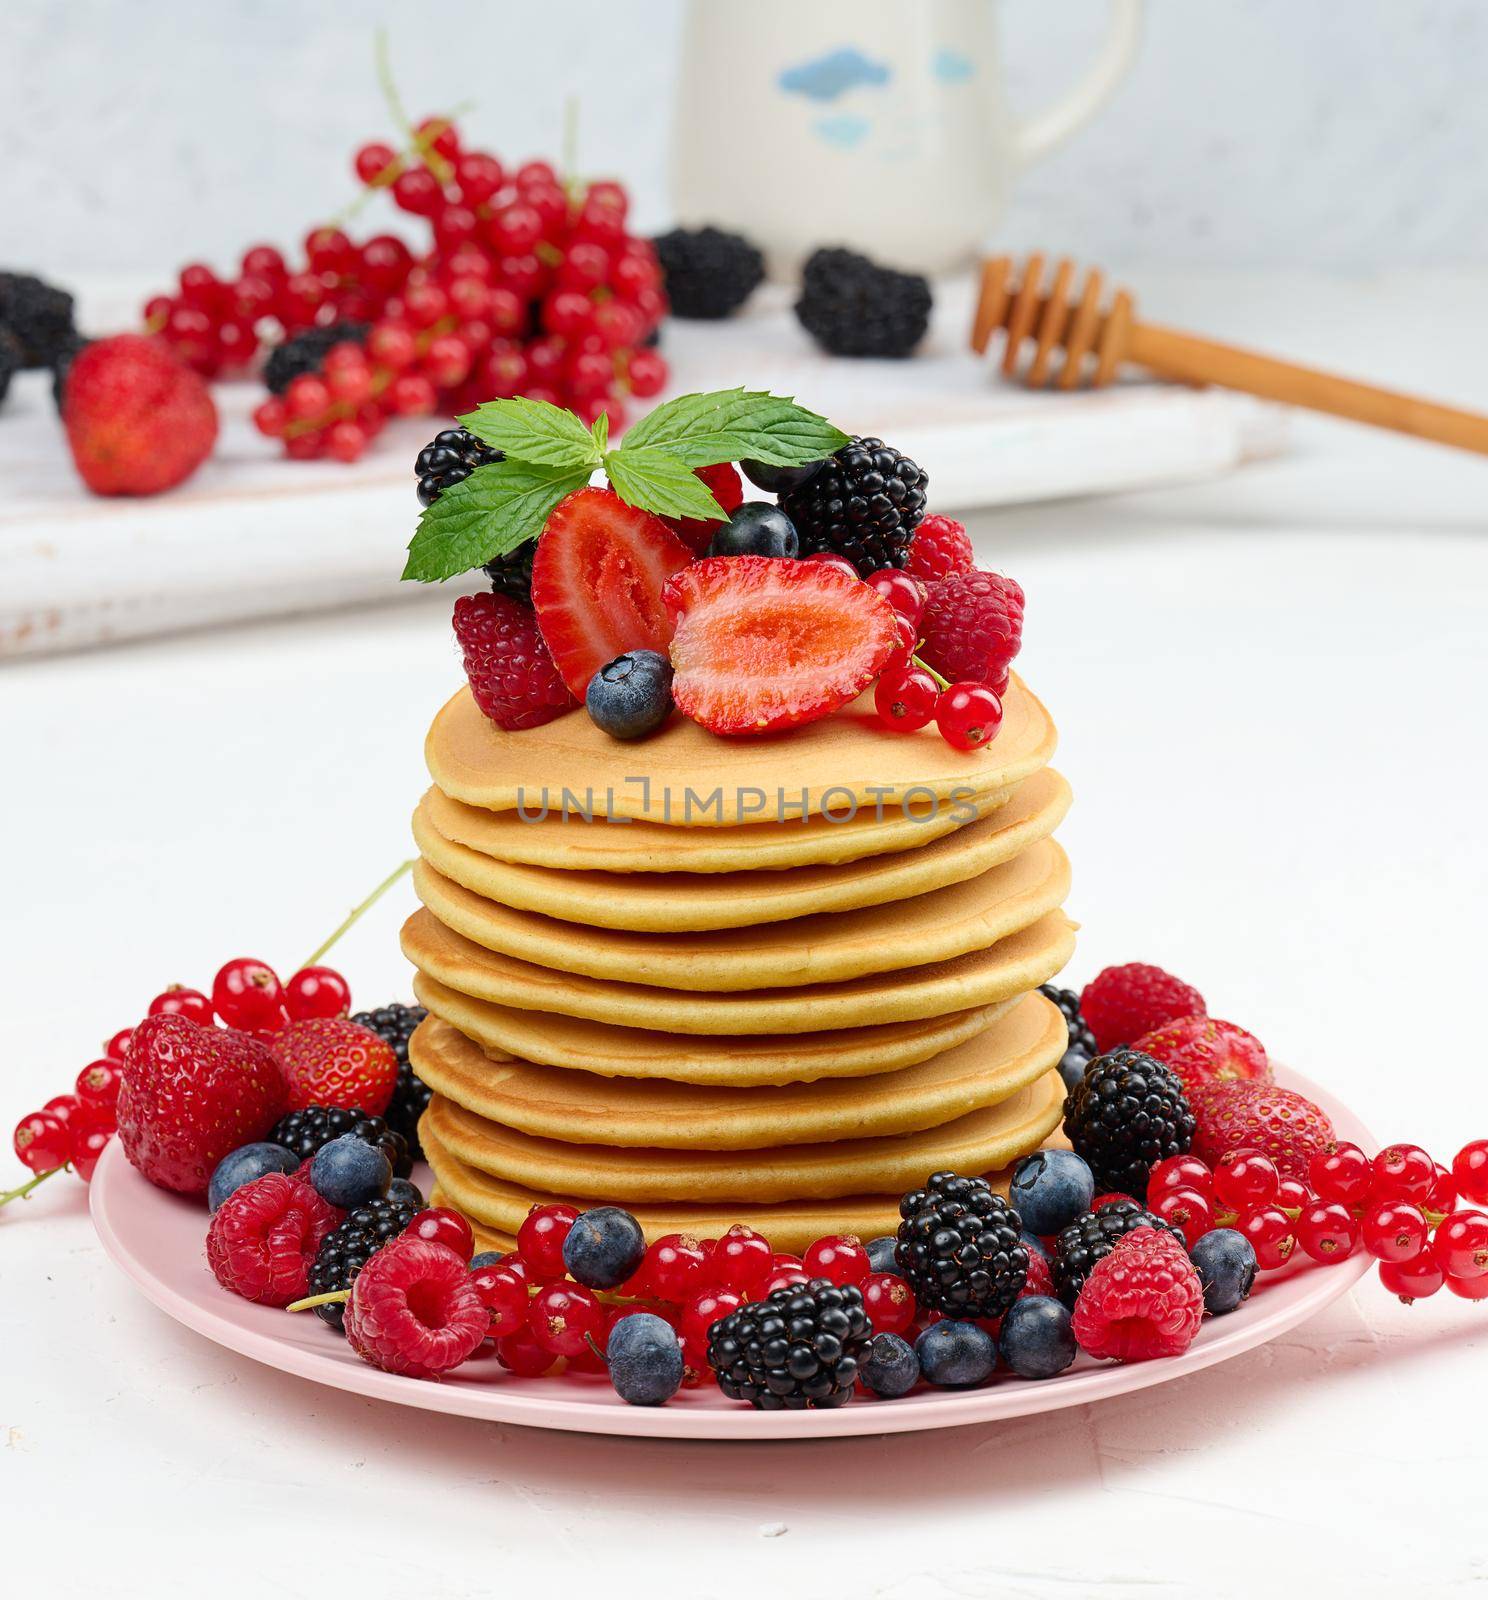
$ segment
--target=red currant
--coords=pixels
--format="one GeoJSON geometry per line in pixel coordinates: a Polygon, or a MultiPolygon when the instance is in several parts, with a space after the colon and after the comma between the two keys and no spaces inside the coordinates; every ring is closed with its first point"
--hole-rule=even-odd
{"type": "Polygon", "coordinates": [[[1280,1176],[1274,1163],[1262,1153],[1252,1148],[1242,1148],[1225,1153],[1214,1167],[1213,1188],[1215,1196],[1222,1204],[1237,1211],[1248,1211],[1273,1204],[1277,1195],[1280,1176]]]}
{"type": "Polygon", "coordinates": [[[455,162],[455,182],[467,204],[471,206],[480,206],[501,188],[504,178],[503,170],[499,162],[491,155],[479,152],[467,152],[459,155],[455,162]]]}
{"type": "Polygon", "coordinates": [[[1430,1194],[1424,1202],[1424,1210],[1442,1218],[1458,1208],[1458,1194],[1453,1174],[1439,1163],[1436,1163],[1436,1181],[1430,1194]]]}
{"type": "Polygon", "coordinates": [[[1436,1184],[1436,1165],[1428,1153],[1416,1145],[1394,1144],[1381,1151],[1373,1161],[1374,1183],[1373,1195],[1377,1198],[1424,1202],[1436,1184]]]}
{"type": "Polygon", "coordinates": [[[477,1270],[471,1274],[471,1284],[490,1314],[492,1336],[505,1337],[526,1325],[529,1300],[526,1279],[503,1262],[477,1270]]]}
{"type": "Polygon", "coordinates": [[[70,1130],[70,1144],[69,1157],[74,1170],[84,1182],[90,1182],[99,1160],[114,1132],[113,1128],[83,1121],[70,1130]]]}
{"type": "Polygon", "coordinates": [[[425,167],[414,167],[401,172],[394,180],[391,186],[395,204],[411,214],[432,217],[444,204],[444,195],[437,180],[425,167]]]}
{"type": "Polygon", "coordinates": [[[521,1224],[517,1236],[517,1248],[534,1281],[545,1282],[563,1278],[567,1274],[562,1252],[564,1244],[579,1214],[575,1207],[560,1202],[532,1208],[521,1224]]]}
{"type": "Polygon", "coordinates": [[[1151,1169],[1147,1190],[1147,1198],[1150,1202],[1166,1189],[1183,1188],[1194,1190],[1208,1197],[1212,1192],[1212,1172],[1206,1163],[1196,1156],[1181,1154],[1164,1159],[1151,1169]]]}
{"type": "Polygon", "coordinates": [[[332,405],[332,396],[329,386],[323,378],[313,373],[302,373],[290,381],[284,397],[287,416],[294,421],[311,421],[321,418],[332,405]]]}
{"type": "Polygon", "coordinates": [[[326,453],[335,459],[347,463],[357,461],[365,451],[368,441],[367,433],[354,421],[344,419],[336,422],[328,429],[326,437],[326,453]]]}
{"type": "Polygon", "coordinates": [[[1339,1261],[1351,1256],[1359,1243],[1359,1227],[1348,1207],[1337,1201],[1319,1202],[1307,1206],[1301,1212],[1295,1224],[1296,1239],[1308,1257],[1321,1262],[1339,1261]]]}
{"type": "Polygon", "coordinates": [[[413,363],[417,356],[417,344],[411,329],[400,321],[388,319],[375,324],[368,335],[367,349],[371,357],[381,366],[393,371],[400,371],[413,363]]]}
{"type": "Polygon", "coordinates": [[[1314,1196],[1301,1181],[1291,1177],[1280,1177],[1273,1202],[1276,1206],[1288,1214],[1294,1221],[1301,1211],[1313,1203],[1314,1196]]]}
{"type": "Polygon", "coordinates": [[[875,688],[875,708],[880,724],[897,732],[914,732],[926,726],[934,717],[939,696],[938,686],[926,670],[914,666],[906,670],[884,672],[875,688]]]}
{"type": "Polygon", "coordinates": [[[370,185],[377,182],[394,162],[396,158],[395,153],[389,146],[380,142],[370,142],[358,148],[354,158],[354,169],[357,177],[362,183],[370,185]]]}
{"type": "Polygon", "coordinates": [[[704,1341],[713,1323],[729,1315],[745,1303],[745,1296],[735,1289],[726,1286],[703,1291],[687,1302],[684,1308],[681,1327],[683,1335],[704,1341]]]}
{"type": "Polygon", "coordinates": [[[70,1154],[70,1142],[65,1123],[50,1112],[37,1111],[23,1118],[16,1126],[13,1136],[13,1148],[20,1160],[34,1173],[49,1171],[66,1163],[70,1154]]]}
{"type": "Polygon", "coordinates": [[[414,131],[421,149],[432,150],[447,161],[453,162],[459,154],[460,146],[458,131],[448,117],[429,117],[422,120],[414,131]]]}
{"type": "Polygon", "coordinates": [[[463,245],[472,242],[480,228],[480,219],[474,210],[464,204],[453,204],[445,207],[434,219],[434,232],[440,250],[446,257],[463,245]]]}
{"type": "Polygon", "coordinates": [[[1387,1290],[1395,1294],[1406,1304],[1436,1294],[1444,1285],[1447,1279],[1429,1249],[1412,1258],[1399,1262],[1382,1262],[1378,1269],[1380,1281],[1387,1290]]]}
{"type": "Polygon", "coordinates": [[[151,1000],[147,1008],[147,1015],[179,1015],[190,1021],[203,1026],[213,1026],[215,1021],[212,1001],[200,991],[173,983],[151,1000]]]}
{"type": "Polygon", "coordinates": [[[961,682],[952,685],[939,696],[936,709],[936,721],[943,738],[955,748],[965,750],[980,748],[991,742],[999,732],[1003,714],[1002,702],[991,689],[979,683],[961,682]]]}
{"type": "Polygon", "coordinates": [[[886,600],[894,611],[917,625],[924,607],[926,595],[923,586],[910,574],[890,567],[872,572],[866,579],[867,584],[886,600]]]}
{"type": "Polygon", "coordinates": [[[459,1212],[447,1207],[432,1207],[416,1214],[403,1232],[408,1235],[433,1243],[442,1244],[452,1249],[467,1262],[474,1253],[474,1238],[469,1222],[459,1212]]]}
{"type": "Polygon", "coordinates": [[[501,1365],[518,1376],[539,1377],[549,1372],[555,1364],[557,1359],[549,1350],[538,1344],[529,1325],[508,1336],[496,1339],[497,1357],[501,1365]]]}
{"type": "Polygon", "coordinates": [[[283,435],[288,418],[287,407],[279,396],[271,395],[256,407],[252,415],[255,427],[264,437],[277,438],[283,435]]]}
{"type": "Polygon", "coordinates": [[[1180,1228],[1188,1245],[1192,1247],[1198,1239],[1214,1228],[1214,1210],[1210,1198],[1198,1190],[1180,1187],[1162,1190],[1149,1205],[1154,1214],[1180,1228]]]}
{"type": "Polygon", "coordinates": [[[273,282],[283,280],[287,274],[287,267],[281,252],[271,245],[260,244],[250,247],[242,256],[240,264],[241,274],[245,277],[260,277],[273,282]]]}
{"type": "Polygon", "coordinates": [[[78,1099],[95,1120],[105,1119],[113,1120],[123,1078],[120,1064],[107,1058],[88,1063],[79,1073],[75,1083],[75,1092],[78,1099]]]}
{"type": "Polygon", "coordinates": [[[1399,1200],[1382,1200],[1365,1212],[1362,1221],[1362,1237],[1365,1248],[1378,1260],[1397,1263],[1407,1261],[1420,1254],[1426,1245],[1429,1230],[1424,1214],[1418,1206],[1399,1200]]]}
{"type": "Polygon", "coordinates": [[[772,1271],[773,1261],[770,1246],[762,1235],[742,1224],[736,1224],[725,1233],[711,1253],[708,1263],[708,1281],[719,1288],[735,1290],[748,1298],[772,1271]]]}
{"type": "Polygon", "coordinates": [[[487,235],[494,248],[506,256],[520,256],[531,250],[543,237],[543,218],[534,207],[521,201],[515,201],[495,211],[488,226],[487,235]]]}
{"type": "Polygon", "coordinates": [[[1374,1181],[1372,1162],[1357,1144],[1344,1142],[1314,1153],[1309,1159],[1309,1180],[1313,1190],[1320,1199],[1340,1202],[1349,1206],[1361,1206],[1371,1195],[1374,1181]]]}
{"type": "Polygon", "coordinates": [[[121,1063],[125,1060],[127,1050],[134,1028],[121,1028],[106,1043],[104,1047],[104,1054],[109,1060],[121,1063]]]}
{"type": "Polygon", "coordinates": [[[660,1237],[649,1247],[638,1274],[650,1294],[661,1300],[679,1304],[702,1286],[707,1257],[698,1239],[678,1232],[660,1237]]]}
{"type": "Polygon", "coordinates": [[[341,229],[330,226],[322,226],[312,230],[305,239],[304,246],[309,267],[316,272],[340,275],[350,270],[356,262],[356,252],[350,240],[341,229]]]}
{"type": "Polygon", "coordinates": [[[860,1284],[872,1269],[869,1257],[859,1238],[854,1235],[826,1236],[812,1244],[803,1256],[803,1267],[810,1278],[823,1277],[838,1285],[851,1286],[860,1284]]]}
{"type": "Polygon", "coordinates": [[[633,350],[628,359],[627,374],[630,390],[638,398],[649,398],[659,393],[667,381],[668,371],[665,359],[657,352],[648,348],[633,350]]]}
{"type": "Polygon", "coordinates": [[[282,987],[276,974],[266,963],[252,958],[236,958],[224,965],[214,978],[211,995],[212,1006],[222,1022],[230,1028],[251,1032],[277,1029],[283,1021],[282,987]]]}
{"type": "Polygon", "coordinates": [[[800,1265],[786,1264],[774,1267],[758,1288],[756,1298],[763,1299],[781,1288],[796,1287],[809,1282],[808,1276],[800,1265]]]}
{"type": "Polygon", "coordinates": [[[875,1333],[903,1333],[913,1322],[917,1308],[914,1294],[904,1279],[893,1273],[871,1273],[861,1280],[861,1288],[865,1309],[875,1333]]]}
{"type": "Polygon", "coordinates": [[[1449,1278],[1472,1279],[1488,1274],[1488,1216],[1476,1211],[1464,1210],[1451,1213],[1436,1229],[1431,1242],[1432,1254],[1449,1278]]]}
{"type": "Polygon", "coordinates": [[[351,996],[348,982],[337,970],[324,966],[313,966],[298,970],[284,985],[284,1003],[291,1018],[297,1020],[310,1018],[343,1017],[349,1013],[351,996]]]}
{"type": "Polygon", "coordinates": [[[1446,1277],[1446,1287],[1454,1294],[1461,1298],[1476,1301],[1488,1300],[1488,1275],[1470,1278],[1446,1277]]]}
{"type": "Polygon", "coordinates": [[[1488,1140],[1476,1140],[1464,1146],[1453,1160],[1452,1173],[1458,1193],[1463,1199],[1481,1204],[1488,1203],[1488,1140]]]}
{"type": "Polygon", "coordinates": [[[388,390],[393,409],[400,415],[429,415],[435,410],[438,400],[437,392],[432,382],[422,374],[403,372],[394,379],[388,390]]]}
{"type": "Polygon", "coordinates": [[[1286,1264],[1293,1254],[1295,1243],[1292,1223],[1281,1210],[1273,1206],[1263,1206],[1243,1216],[1238,1227],[1250,1241],[1255,1251],[1258,1265],[1262,1270],[1275,1270],[1286,1264]]]}
{"type": "Polygon", "coordinates": [[[42,1111],[53,1116],[68,1128],[70,1137],[74,1123],[91,1120],[78,1096],[74,1094],[60,1094],[49,1099],[42,1107],[42,1111]]]}
{"type": "Polygon", "coordinates": [[[593,1291],[579,1284],[559,1281],[544,1285],[532,1299],[528,1314],[529,1324],[536,1342],[556,1356],[572,1358],[588,1351],[587,1338],[598,1340],[605,1328],[606,1314],[593,1291]]]}

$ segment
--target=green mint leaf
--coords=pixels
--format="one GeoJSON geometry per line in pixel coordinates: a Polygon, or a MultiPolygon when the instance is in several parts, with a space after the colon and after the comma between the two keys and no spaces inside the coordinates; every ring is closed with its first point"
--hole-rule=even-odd
{"type": "Polygon", "coordinates": [[[458,420],[480,439],[515,460],[558,468],[594,470],[600,463],[602,449],[597,449],[595,439],[571,411],[540,401],[519,397],[489,401],[458,420]]]}
{"type": "Polygon", "coordinates": [[[421,514],[402,578],[425,582],[442,581],[485,564],[536,536],[561,498],[589,484],[589,467],[565,469],[509,459],[476,469],[469,477],[447,489],[421,514]]]}
{"type": "Polygon", "coordinates": [[[658,515],[721,520],[725,514],[708,488],[685,463],[669,452],[656,447],[632,446],[628,441],[624,446],[608,453],[604,461],[605,470],[612,486],[621,499],[631,505],[658,515]]]}
{"type": "Polygon", "coordinates": [[[608,449],[609,421],[607,412],[601,412],[593,424],[591,431],[595,449],[602,458],[608,449]]]}
{"type": "Polygon", "coordinates": [[[622,450],[659,446],[689,467],[750,459],[781,466],[801,465],[827,457],[849,442],[849,437],[819,415],[797,405],[791,398],[736,389],[678,397],[656,408],[629,428],[622,450]]]}

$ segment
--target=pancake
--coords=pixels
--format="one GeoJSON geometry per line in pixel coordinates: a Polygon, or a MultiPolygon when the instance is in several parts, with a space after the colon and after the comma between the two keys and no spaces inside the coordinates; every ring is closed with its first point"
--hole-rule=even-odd
{"type": "Polygon", "coordinates": [[[852,864],[729,873],[610,873],[586,870],[561,871],[497,860],[441,834],[426,798],[414,815],[413,836],[424,859],[444,877],[486,900],[578,925],[644,932],[684,932],[746,927],[900,901],[969,880],[1009,860],[1052,833],[1069,809],[1068,783],[1050,768],[1020,783],[1006,804],[986,817],[912,850],[869,857],[852,864]]]}
{"type": "Polygon", "coordinates": [[[422,860],[415,865],[412,884],[420,900],[447,926],[488,949],[551,970],[655,987],[710,992],[743,991],[844,981],[872,973],[930,964],[989,947],[1063,904],[1070,885],[1069,863],[1057,842],[1043,838],[1014,858],[965,882],[896,903],[748,927],[673,934],[586,927],[497,904],[460,887],[422,860]]]}
{"type": "Polygon", "coordinates": [[[663,1032],[691,1034],[765,1034],[809,1032],[938,1017],[1011,999],[1049,980],[1065,966],[1074,948],[1074,924],[1056,910],[989,948],[903,972],[873,974],[843,982],[735,993],[670,990],[557,972],[487,950],[449,929],[425,909],[409,918],[402,931],[402,951],[415,966],[445,985],[472,997],[523,1010],[588,1018],[632,1028],[659,1027],[663,1032]]]}
{"type": "MultiPolygon", "coordinates": [[[[848,1232],[866,1240],[897,1231],[899,1194],[838,1197],[830,1200],[788,1201],[765,1205],[649,1205],[630,1208],[649,1242],[674,1231],[700,1238],[718,1238],[734,1223],[744,1223],[764,1235],[775,1249],[799,1254],[821,1237],[848,1232]]],[[[532,1191],[493,1178],[464,1165],[442,1145],[425,1118],[420,1135],[437,1179],[431,1193],[431,1203],[452,1205],[472,1221],[481,1248],[511,1249],[519,1226],[533,1207],[567,1200],[582,1207],[587,1203],[559,1194],[532,1191]]],[[[1007,1169],[985,1174],[992,1187],[1006,1196],[1011,1172],[1007,1169]]],[[[1045,1147],[1068,1148],[1058,1131],[1045,1141],[1045,1147]]]]}
{"type": "Polygon", "coordinates": [[[778,1087],[710,1088],[661,1080],[611,1079],[514,1060],[494,1060],[452,1026],[431,1016],[414,1034],[410,1055],[419,1077],[440,1095],[478,1116],[532,1136],[577,1145],[648,1146],[705,1150],[753,1150],[773,1146],[880,1137],[934,1127],[1011,1096],[1057,1064],[1067,1046],[1067,1030],[1058,1009],[1039,994],[1030,994],[974,1039],[919,1065],[862,1082],[827,1079],[778,1087]]]}
{"type": "Polygon", "coordinates": [[[455,800],[431,786],[419,809],[443,836],[495,859],[558,871],[589,870],[622,873],[680,872],[703,874],[785,869],[847,863],[875,855],[917,848],[999,808],[1011,791],[996,791],[948,806],[920,797],[909,809],[873,806],[839,818],[822,815],[717,828],[679,828],[630,818],[617,823],[564,812],[556,803],[548,814],[490,811],[455,800]]]}
{"type": "Polygon", "coordinates": [[[1057,1071],[1051,1070],[1006,1098],[936,1127],[874,1138],[847,1139],[750,1150],[745,1157],[734,1151],[580,1144],[537,1138],[479,1117],[436,1093],[420,1125],[432,1127],[440,1143],[466,1165],[519,1186],[626,1203],[722,1201],[752,1203],[905,1191],[934,1169],[979,1172],[1010,1164],[1039,1145],[1060,1120],[1066,1090],[1057,1071]]]}
{"type": "Polygon", "coordinates": [[[667,1033],[497,1005],[462,994],[419,972],[413,985],[418,1002],[497,1059],[512,1058],[596,1075],[736,1088],[864,1077],[911,1067],[975,1037],[1017,1001],[1006,1001],[940,1017],[810,1033],[706,1036],[667,1033]]]}
{"type": "Polygon", "coordinates": [[[1052,721],[1040,703],[1015,676],[1003,700],[1004,718],[996,741],[978,750],[958,751],[929,728],[912,735],[896,734],[877,723],[871,690],[837,714],[778,735],[724,740],[680,715],[642,742],[615,742],[582,713],[563,716],[536,728],[508,733],[482,715],[467,688],[460,690],[436,715],[425,745],[426,764],[436,785],[453,799],[494,811],[531,811],[558,804],[566,790],[600,815],[630,817],[687,828],[720,828],[777,819],[784,804],[791,816],[910,804],[912,810],[1007,789],[1049,763],[1057,740],[1052,721]]]}

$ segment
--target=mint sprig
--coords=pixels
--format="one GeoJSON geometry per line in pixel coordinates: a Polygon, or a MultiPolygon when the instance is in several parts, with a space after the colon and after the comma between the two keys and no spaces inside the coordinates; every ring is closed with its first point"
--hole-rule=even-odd
{"type": "Polygon", "coordinates": [[[737,389],[683,396],[660,405],[630,428],[622,445],[608,448],[608,417],[601,415],[590,430],[571,412],[544,402],[519,397],[488,402],[458,420],[482,441],[503,452],[505,460],[478,468],[422,512],[402,577],[423,582],[441,581],[483,565],[537,536],[557,503],[603,470],[616,494],[630,505],[660,516],[723,520],[726,514],[693,468],[748,459],[779,466],[798,466],[826,458],[848,442],[848,435],[789,398],[737,389]]]}

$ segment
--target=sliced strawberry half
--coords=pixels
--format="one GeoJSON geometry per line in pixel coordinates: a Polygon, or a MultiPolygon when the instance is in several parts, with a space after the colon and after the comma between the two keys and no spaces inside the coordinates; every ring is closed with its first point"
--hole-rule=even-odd
{"type": "Polygon", "coordinates": [[[714,557],[694,563],[667,583],[664,599],[676,625],[671,645],[674,701],[682,712],[717,735],[765,734],[825,717],[856,697],[877,675],[901,641],[893,610],[871,586],[826,564],[756,556],[714,557]]]}
{"type": "Polygon", "coordinates": [[[629,650],[645,648],[665,653],[673,627],[661,597],[666,581],[693,560],[692,552],[654,515],[627,505],[610,489],[584,488],[565,497],[549,516],[537,544],[532,573],[532,597],[542,634],[563,681],[581,700],[591,678],[600,667],[629,650]]]}

